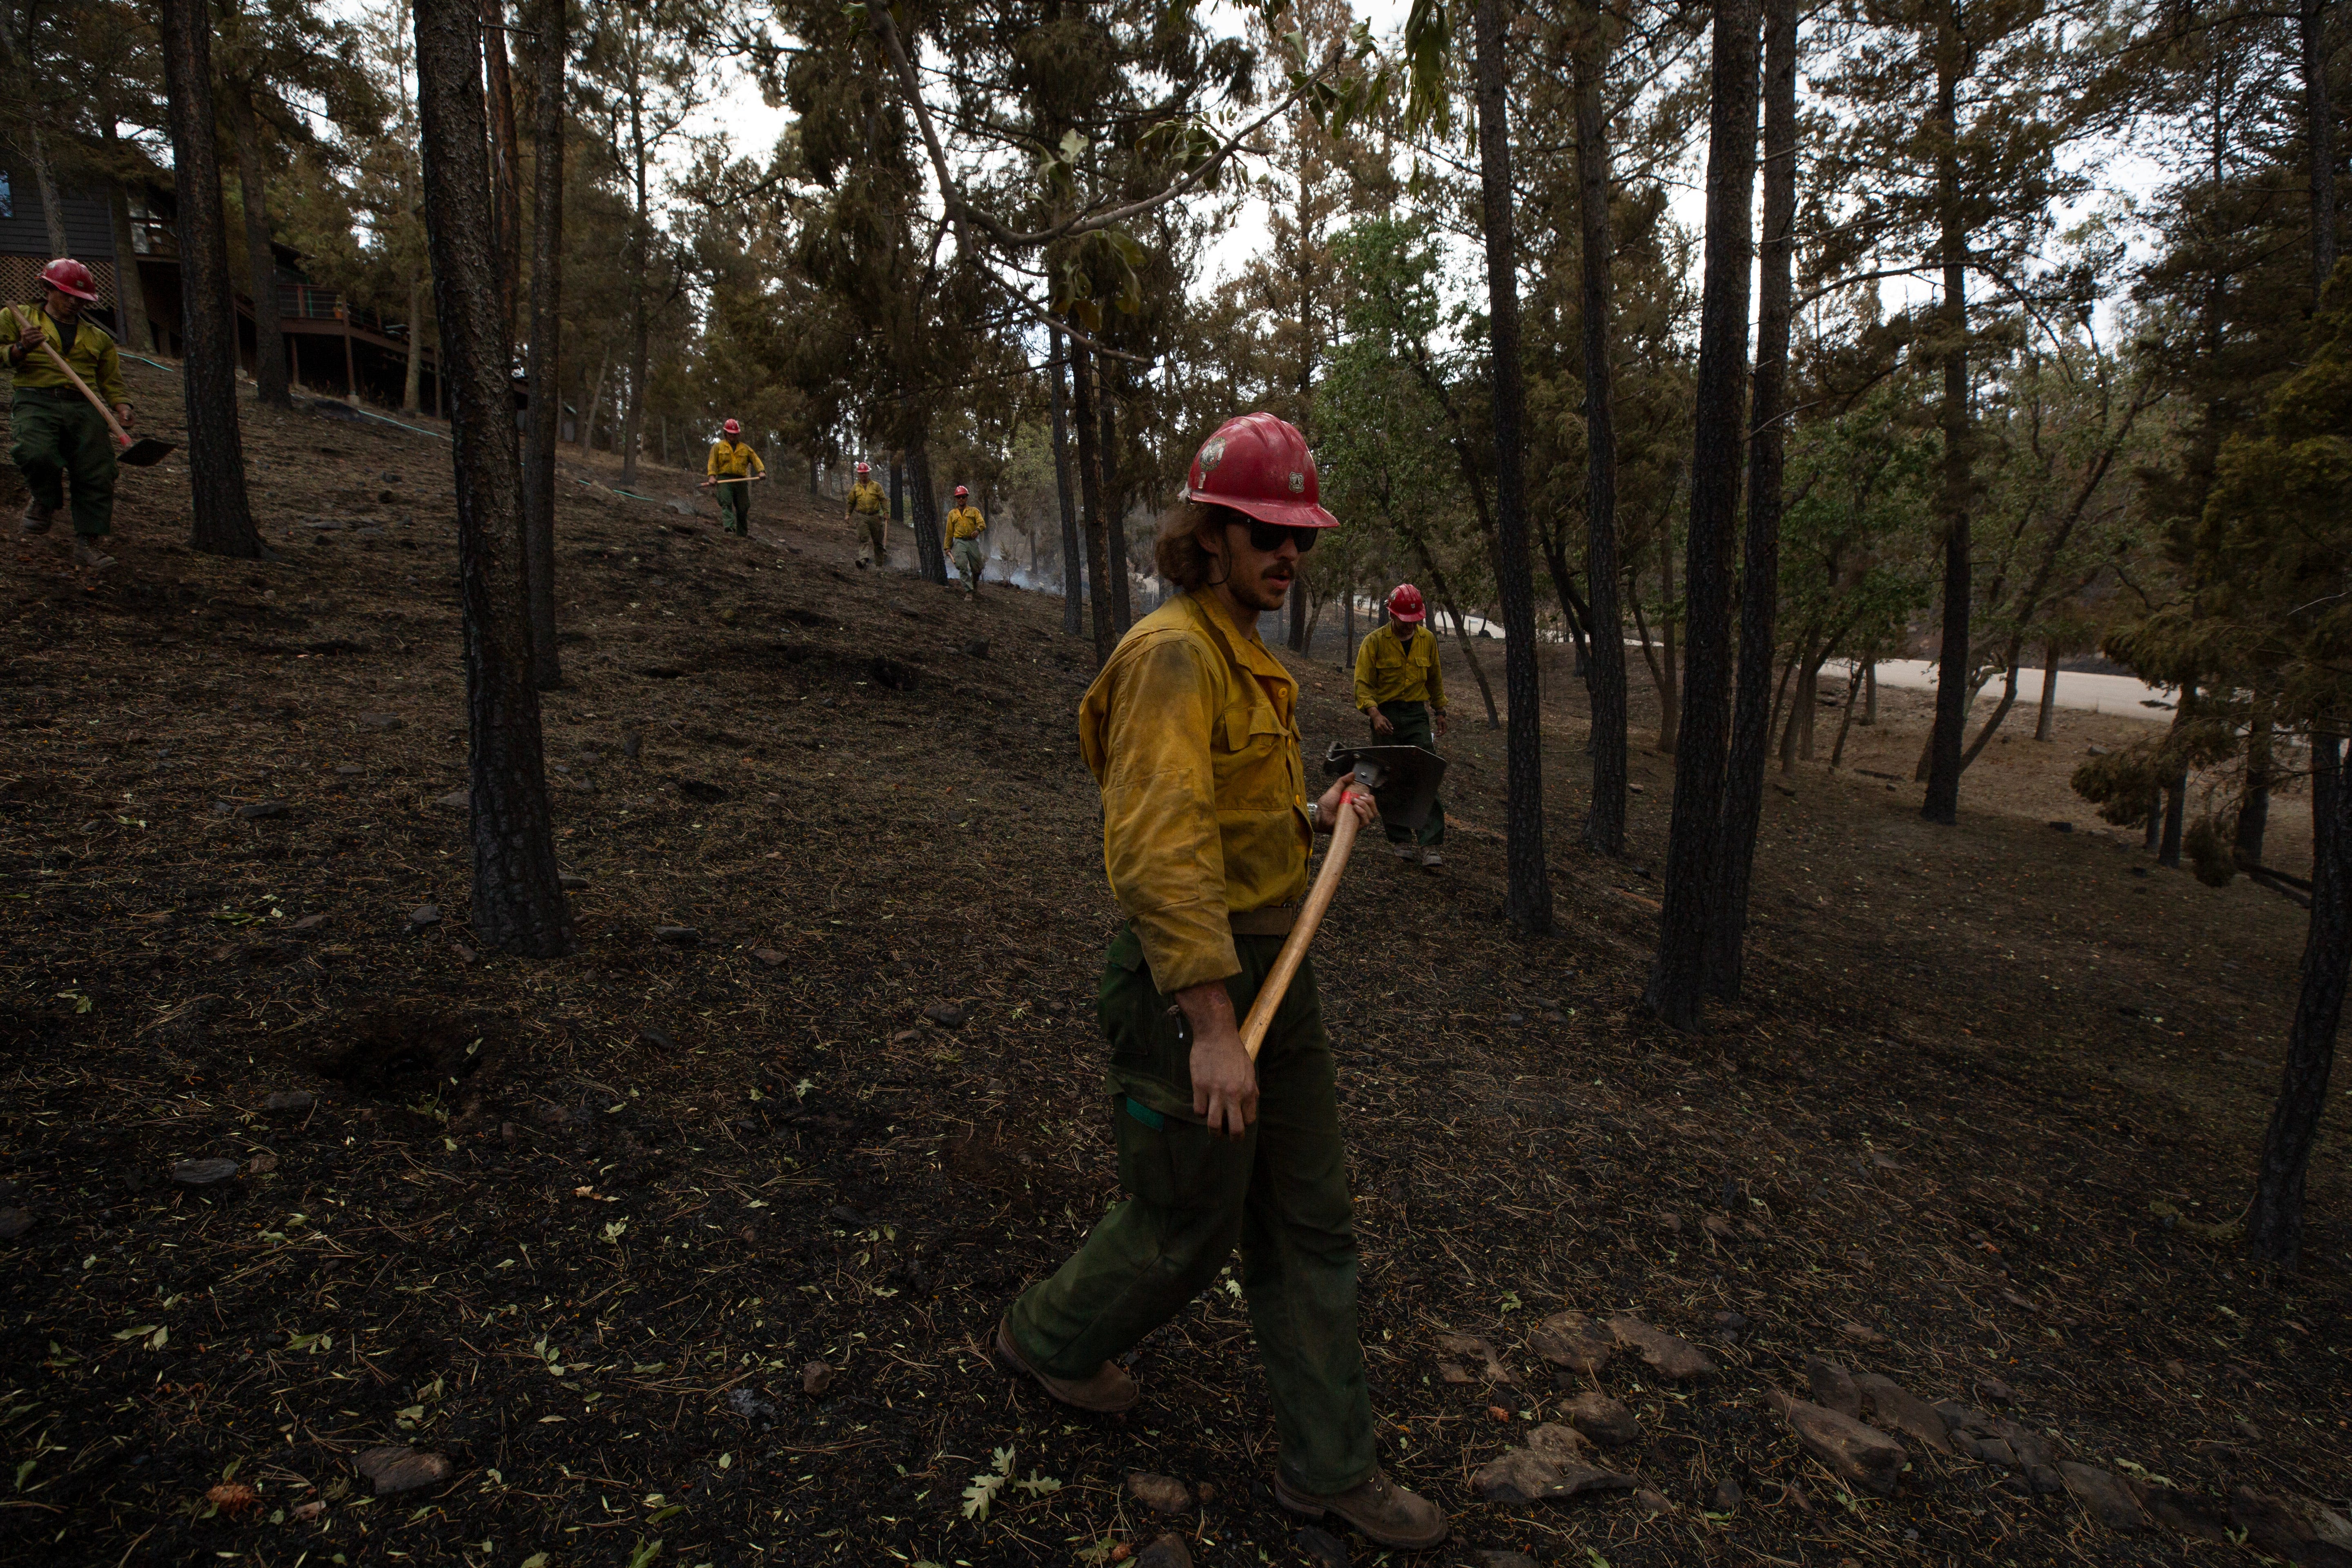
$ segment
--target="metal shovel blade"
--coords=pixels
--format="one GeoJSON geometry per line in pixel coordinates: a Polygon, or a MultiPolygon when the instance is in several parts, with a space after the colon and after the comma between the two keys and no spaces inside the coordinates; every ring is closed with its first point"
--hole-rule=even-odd
{"type": "Polygon", "coordinates": [[[1324,761],[1325,774],[1333,776],[1352,772],[1372,789],[1383,823],[1416,831],[1426,823],[1446,766],[1444,758],[1417,746],[1406,744],[1349,746],[1334,742],[1324,761]]]}
{"type": "Polygon", "coordinates": [[[175,449],[175,444],[163,441],[153,437],[141,437],[118,454],[118,462],[125,465],[142,467],[152,466],[175,449]]]}

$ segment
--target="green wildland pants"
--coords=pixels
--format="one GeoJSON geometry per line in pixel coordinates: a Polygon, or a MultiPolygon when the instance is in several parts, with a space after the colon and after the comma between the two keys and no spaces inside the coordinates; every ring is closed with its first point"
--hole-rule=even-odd
{"type": "MultiPolygon", "coordinates": [[[[1418,745],[1435,753],[1438,749],[1432,716],[1425,702],[1397,700],[1380,704],[1380,710],[1395,727],[1391,736],[1372,736],[1377,743],[1418,745]]],[[[1393,844],[1417,842],[1427,848],[1441,846],[1445,833],[1443,799],[1433,800],[1428,818],[1417,833],[1399,826],[1386,825],[1387,840],[1393,844]]]]}
{"type": "Polygon", "coordinates": [[[982,578],[983,557],[979,539],[973,538],[953,542],[950,552],[955,565],[963,581],[967,592],[975,592],[982,578]]]}
{"type": "MultiPolygon", "coordinates": [[[[1258,1060],[1259,1117],[1240,1141],[1213,1133],[1192,1111],[1190,1036],[1171,998],[1156,990],[1132,930],[1123,930],[1109,950],[1098,995],[1098,1016],[1112,1050],[1108,1081],[1121,1185],[1126,1193],[1055,1274],[1028,1289],[1007,1313],[1013,1339],[1033,1363],[1057,1376],[1086,1377],[1182,1310],[1213,1280],[1238,1242],[1242,1284],[1274,1406],[1282,1467],[1294,1484],[1314,1493],[1337,1493],[1370,1478],[1377,1467],[1372,1416],[1356,1319],[1358,1256],[1336,1099],[1334,1058],[1321,1021],[1311,957],[1301,968],[1276,1016],[1258,1060]]],[[[1243,973],[1224,982],[1238,1016],[1244,1016],[1282,947],[1281,937],[1236,937],[1243,973]]]]}
{"type": "Polygon", "coordinates": [[[859,542],[859,558],[861,562],[870,559],[877,566],[887,563],[887,520],[881,513],[868,514],[852,514],[855,534],[859,542]]]}
{"type": "Polygon", "coordinates": [[[750,506],[751,483],[747,482],[722,483],[717,486],[720,521],[726,532],[748,535],[751,510],[750,506]]]}
{"type": "Polygon", "coordinates": [[[12,405],[13,442],[9,458],[23,475],[36,501],[52,510],[66,506],[65,478],[71,476],[71,517],[76,534],[93,538],[110,533],[117,469],[116,448],[105,419],[72,388],[16,388],[12,405]]]}

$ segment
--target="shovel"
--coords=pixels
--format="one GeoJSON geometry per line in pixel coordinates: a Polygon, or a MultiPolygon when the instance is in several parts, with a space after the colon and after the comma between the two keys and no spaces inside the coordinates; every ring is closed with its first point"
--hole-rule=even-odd
{"type": "MultiPolygon", "coordinates": [[[[1346,747],[1334,742],[1325,760],[1326,774],[1351,773],[1353,782],[1374,795],[1385,823],[1415,830],[1426,822],[1446,765],[1438,754],[1411,744],[1346,747]]],[[[1343,808],[1336,821],[1321,868],[1276,961],[1258,992],[1239,1034],[1253,1063],[1308,946],[1336,891],[1360,828],[1356,812],[1343,808]]]]}
{"type": "MultiPolygon", "coordinates": [[[[123,429],[110,410],[69,365],[64,357],[45,338],[40,345],[44,353],[100,415],[122,449],[118,455],[118,462],[130,466],[151,467],[174,449],[174,445],[153,437],[142,437],[134,441],[123,429]]],[[[22,331],[22,321],[12,305],[7,309],[10,319],[22,331]]]]}

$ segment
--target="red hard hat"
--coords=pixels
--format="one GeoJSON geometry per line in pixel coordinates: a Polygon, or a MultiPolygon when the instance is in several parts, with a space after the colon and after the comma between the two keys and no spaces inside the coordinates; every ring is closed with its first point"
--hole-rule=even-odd
{"type": "Polygon", "coordinates": [[[959,484],[954,489],[954,495],[959,498],[965,498],[969,496],[969,491],[967,487],[959,484]]]}
{"type": "Polygon", "coordinates": [[[65,257],[51,260],[39,274],[42,282],[80,300],[95,301],[100,298],[90,268],[79,261],[65,257]]]}
{"type": "Polygon", "coordinates": [[[870,473],[869,464],[862,460],[856,463],[855,471],[861,475],[870,473]]]}
{"type": "Polygon", "coordinates": [[[1188,473],[1188,500],[1226,506],[1259,521],[1278,525],[1328,528],[1338,526],[1338,519],[1320,506],[1317,465],[1299,430],[1270,413],[1255,412],[1227,420],[1199,449],[1188,473]]]}
{"type": "Polygon", "coordinates": [[[1388,597],[1387,607],[1391,618],[1399,622],[1417,625],[1423,620],[1425,613],[1423,595],[1413,584],[1407,583],[1397,586],[1388,597]]]}
{"type": "Polygon", "coordinates": [[[725,421],[722,426],[723,433],[732,436],[740,434],[740,426],[739,421],[730,417],[725,421]]]}

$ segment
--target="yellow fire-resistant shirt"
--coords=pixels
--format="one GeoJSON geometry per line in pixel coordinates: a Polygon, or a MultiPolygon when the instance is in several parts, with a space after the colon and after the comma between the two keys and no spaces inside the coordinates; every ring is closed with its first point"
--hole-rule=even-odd
{"type": "MultiPolygon", "coordinates": [[[[77,318],[75,342],[70,351],[65,350],[58,324],[39,304],[14,306],[14,321],[0,312],[0,331],[12,344],[26,325],[38,321],[49,344],[62,353],[74,370],[110,407],[131,402],[121,374],[116,344],[110,335],[86,317],[77,318]]],[[[47,355],[36,350],[28,352],[14,372],[15,385],[26,388],[69,388],[70,383],[47,355]]]]}
{"type": "Polygon", "coordinates": [[[713,478],[741,477],[764,473],[764,466],[756,452],[748,445],[729,440],[723,437],[712,444],[707,464],[707,475],[713,478]]]}
{"type": "Polygon", "coordinates": [[[1363,639],[1359,650],[1354,675],[1355,701],[1360,710],[1370,711],[1381,703],[1392,701],[1423,701],[1435,710],[1444,710],[1444,699],[1436,637],[1424,626],[1414,626],[1409,645],[1399,638],[1392,623],[1380,626],[1363,639]]]}
{"type": "Polygon", "coordinates": [[[1312,830],[1296,712],[1297,683],[1259,639],[1238,629],[1207,594],[1181,593],[1130,628],[1079,706],[1080,752],[1102,791],[1106,868],[1112,889],[1136,931],[1157,988],[1166,994],[1240,973],[1228,914],[1296,901],[1305,896],[1312,830]]]}
{"type": "Polygon", "coordinates": [[[949,540],[952,542],[977,537],[986,527],[985,520],[976,508],[962,506],[950,510],[947,518],[949,540]]]}
{"type": "Polygon", "coordinates": [[[882,487],[878,482],[868,479],[854,484],[847,495],[848,510],[867,515],[878,515],[887,510],[887,498],[882,487]]]}

